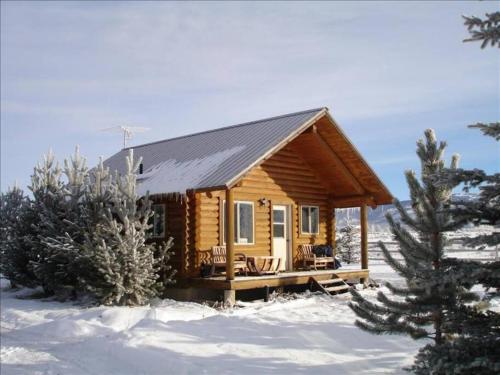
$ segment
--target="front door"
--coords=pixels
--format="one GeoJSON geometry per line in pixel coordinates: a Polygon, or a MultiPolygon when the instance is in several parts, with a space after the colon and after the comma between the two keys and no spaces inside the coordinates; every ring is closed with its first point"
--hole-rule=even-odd
{"type": "Polygon", "coordinates": [[[273,205],[273,256],[281,258],[280,267],[280,271],[288,269],[289,257],[288,255],[289,251],[289,234],[288,215],[288,211],[287,206],[277,205],[273,205]]]}

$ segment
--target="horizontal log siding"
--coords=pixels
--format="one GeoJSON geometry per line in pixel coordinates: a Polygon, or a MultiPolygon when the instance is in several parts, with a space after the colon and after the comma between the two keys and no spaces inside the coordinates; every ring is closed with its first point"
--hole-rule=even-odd
{"type": "MultiPolygon", "coordinates": [[[[291,204],[293,208],[294,222],[293,234],[297,248],[293,249],[294,267],[299,266],[298,251],[298,246],[307,243],[323,244],[327,243],[328,226],[328,195],[320,180],[306,163],[295,153],[290,148],[286,147],[259,166],[252,169],[234,189],[234,197],[236,201],[252,201],[254,205],[255,222],[254,245],[235,245],[235,252],[242,252],[249,256],[271,255],[271,204],[291,204]],[[320,207],[320,231],[318,235],[304,235],[300,233],[299,205],[315,205],[320,207]],[[260,205],[259,200],[265,197],[268,202],[264,205],[260,205]]],[[[210,251],[211,247],[222,244],[221,222],[221,203],[224,199],[225,191],[213,191],[206,193],[198,193],[196,203],[196,249],[198,253],[196,268],[198,269],[202,261],[210,251]]]]}
{"type": "Polygon", "coordinates": [[[294,268],[300,266],[300,259],[298,259],[298,247],[303,244],[311,243],[318,244],[326,244],[328,227],[327,223],[328,219],[328,194],[320,179],[305,161],[290,147],[287,147],[265,162],[259,167],[250,172],[248,177],[251,182],[244,180],[242,185],[255,184],[252,174],[260,177],[263,185],[261,187],[263,191],[269,192],[270,196],[265,198],[270,199],[273,204],[287,203],[293,205],[294,225],[293,232],[295,247],[293,250],[294,268]],[[300,234],[300,205],[315,205],[320,207],[320,215],[319,234],[315,235],[300,234]]]}
{"type": "Polygon", "coordinates": [[[183,272],[183,265],[185,262],[183,259],[184,253],[184,249],[186,245],[185,214],[185,201],[178,198],[162,198],[158,199],[154,199],[154,204],[165,204],[165,223],[166,229],[165,237],[152,239],[150,241],[157,243],[158,245],[166,241],[169,237],[173,237],[173,245],[172,249],[174,253],[170,259],[170,265],[177,270],[179,277],[183,272]]]}

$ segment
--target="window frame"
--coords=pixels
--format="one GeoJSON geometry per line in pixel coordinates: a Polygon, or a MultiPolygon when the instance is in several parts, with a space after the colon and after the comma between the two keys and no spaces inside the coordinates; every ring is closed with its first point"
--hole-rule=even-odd
{"type": "Polygon", "coordinates": [[[158,239],[165,238],[166,236],[167,229],[166,220],[166,204],[164,203],[152,203],[151,206],[151,211],[153,212],[153,216],[151,217],[152,221],[152,225],[148,238],[153,239],[158,239]],[[163,232],[159,235],[155,235],[156,221],[157,215],[154,208],[158,206],[162,206],[163,208],[163,232]]]}
{"type": "Polygon", "coordinates": [[[320,208],[318,205],[304,204],[305,205],[300,205],[300,233],[306,235],[318,235],[320,232],[320,208]],[[312,232],[312,221],[311,208],[315,208],[317,211],[317,230],[316,232],[312,232]],[[304,231],[303,230],[304,217],[303,216],[303,208],[307,208],[308,210],[308,232],[304,231]]]}
{"type": "MultiPolygon", "coordinates": [[[[235,217],[236,221],[234,230],[235,238],[234,245],[250,246],[255,245],[255,203],[252,201],[236,200],[234,201],[235,217]],[[252,226],[251,224],[252,232],[252,242],[240,242],[240,233],[239,229],[240,221],[239,210],[239,206],[241,203],[251,205],[252,209],[252,226]]],[[[226,240],[225,236],[226,228],[226,200],[222,200],[221,210],[222,208],[221,217],[222,217],[221,224],[222,244],[226,246],[226,240]]]]}

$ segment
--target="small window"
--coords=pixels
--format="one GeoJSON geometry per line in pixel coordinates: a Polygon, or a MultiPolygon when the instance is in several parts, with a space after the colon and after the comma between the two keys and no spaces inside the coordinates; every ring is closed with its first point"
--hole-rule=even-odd
{"type": "MultiPolygon", "coordinates": [[[[253,202],[236,201],[234,204],[234,223],[235,229],[234,240],[235,244],[247,244],[251,245],[254,244],[254,206],[253,202]]],[[[227,228],[225,216],[225,200],[222,207],[223,229],[222,237],[225,245],[225,235],[227,228]]]]}
{"type": "Polygon", "coordinates": [[[305,234],[319,234],[319,206],[301,206],[301,232],[305,234]]]}
{"type": "Polygon", "coordinates": [[[152,204],[152,210],[153,214],[149,221],[151,228],[149,229],[150,237],[153,238],[161,238],[165,237],[165,204],[152,204]]]}
{"type": "Polygon", "coordinates": [[[273,210],[273,237],[276,238],[285,238],[285,211],[281,210],[273,210]]]}

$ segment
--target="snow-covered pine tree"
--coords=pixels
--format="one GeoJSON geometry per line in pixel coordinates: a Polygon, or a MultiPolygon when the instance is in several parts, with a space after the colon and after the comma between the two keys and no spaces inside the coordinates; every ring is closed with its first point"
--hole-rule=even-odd
{"type": "Polygon", "coordinates": [[[341,261],[347,263],[347,264],[354,263],[359,261],[359,247],[355,240],[356,232],[356,228],[347,221],[347,225],[340,229],[339,233],[339,237],[336,242],[337,249],[337,253],[340,257],[341,261]]]}
{"type": "Polygon", "coordinates": [[[90,292],[94,296],[99,294],[99,290],[106,287],[108,283],[98,276],[100,274],[98,262],[98,245],[107,240],[102,229],[105,221],[106,212],[112,207],[113,188],[114,189],[112,176],[108,168],[104,166],[102,158],[100,158],[98,166],[89,171],[89,184],[86,190],[81,213],[82,227],[84,235],[83,242],[75,245],[81,247],[78,256],[78,263],[79,267],[78,278],[79,285],[82,291],[90,292]]]}
{"type": "Polygon", "coordinates": [[[80,257],[80,250],[85,238],[83,209],[86,191],[89,185],[88,172],[85,159],[81,155],[77,146],[74,154],[69,160],[65,158],[63,172],[66,177],[66,182],[58,193],[59,202],[55,205],[46,206],[41,215],[44,221],[42,227],[44,232],[40,234],[42,244],[45,245],[43,261],[38,263],[36,269],[38,275],[45,285],[61,299],[73,296],[79,288],[78,281],[80,273],[85,271],[79,261],[80,257]]]}
{"type": "Polygon", "coordinates": [[[40,284],[48,295],[54,293],[54,282],[52,282],[52,273],[46,271],[44,264],[46,264],[50,255],[49,250],[44,242],[44,239],[57,233],[60,222],[60,214],[63,210],[64,199],[62,191],[63,185],[61,178],[62,171],[56,160],[51,149],[47,154],[43,156],[43,160],[35,166],[33,175],[31,177],[31,186],[28,187],[32,191],[33,197],[33,203],[31,207],[33,211],[34,220],[32,224],[33,233],[27,240],[36,257],[31,266],[40,284]]]}
{"type": "MultiPolygon", "coordinates": [[[[406,334],[415,339],[428,338],[433,339],[433,346],[440,346],[446,343],[450,334],[454,333],[447,324],[457,307],[478,299],[477,295],[468,291],[472,287],[466,275],[457,275],[454,269],[444,263],[447,243],[445,232],[454,230],[460,225],[453,220],[448,209],[450,202],[452,187],[446,184],[437,186],[433,182],[434,176],[441,174],[445,168],[443,156],[446,145],[443,141],[438,145],[434,132],[430,128],[424,132],[426,140],[417,142],[417,154],[421,162],[421,183],[412,170],[405,173],[410,192],[413,214],[408,214],[397,199],[394,203],[400,214],[403,225],[394,221],[390,213],[386,216],[395,239],[398,243],[402,260],[395,259],[382,242],[379,243],[386,261],[405,281],[405,286],[395,285],[389,282],[385,284],[391,293],[392,297],[381,291],[377,295],[378,303],[371,302],[362,297],[359,292],[352,290],[353,301],[350,306],[360,319],[355,322],[358,327],[376,334],[406,334]]],[[[458,158],[454,156],[451,165],[451,170],[456,168],[458,158]]]]}
{"type": "MultiPolygon", "coordinates": [[[[111,195],[111,205],[104,207],[104,218],[98,229],[88,236],[86,243],[87,251],[92,252],[92,261],[97,272],[93,280],[87,280],[90,289],[101,303],[111,305],[143,305],[151,298],[159,295],[165,283],[171,281],[173,274],[167,264],[170,255],[171,239],[156,250],[154,244],[146,244],[147,232],[149,226],[148,221],[152,215],[151,202],[148,196],[139,199],[136,190],[136,174],[141,161],[134,162],[133,152],[131,149],[126,161],[127,171],[121,177],[117,172],[113,182],[108,188],[111,195]],[[159,283],[159,270],[166,272],[167,277],[159,283]]],[[[102,177],[105,173],[101,164],[99,173],[102,177]]]]}
{"type": "MultiPolygon", "coordinates": [[[[456,273],[457,277],[466,277],[469,283],[480,289],[482,298],[477,303],[460,305],[450,313],[446,323],[447,331],[453,333],[442,346],[428,346],[421,350],[412,369],[419,374],[431,373],[436,374],[500,374],[500,314],[492,310],[490,301],[500,297],[500,261],[477,261],[448,258],[442,262],[456,273]]],[[[492,231],[482,235],[464,237],[463,242],[464,250],[474,251],[475,248],[500,246],[500,187],[500,173],[489,175],[482,170],[477,169],[471,170],[456,169],[447,171],[437,178],[435,184],[457,186],[463,183],[465,192],[472,188],[477,188],[479,192],[477,199],[467,200],[460,199],[453,201],[450,212],[458,224],[491,225],[492,231]]],[[[479,127],[486,134],[498,140],[498,132],[485,130],[479,127]]],[[[488,129],[494,129],[491,125],[488,129]]]]}
{"type": "Polygon", "coordinates": [[[10,280],[12,288],[21,285],[28,287],[32,287],[36,285],[36,278],[30,266],[31,261],[35,259],[31,248],[26,240],[31,235],[31,224],[33,220],[30,200],[19,187],[15,186],[4,193],[0,193],[0,272],[5,277],[10,280]]]}
{"type": "MultiPolygon", "coordinates": [[[[471,285],[482,286],[482,300],[472,304],[462,304],[451,312],[447,324],[447,330],[453,333],[443,345],[437,346],[428,345],[420,351],[412,370],[419,374],[500,374],[500,314],[492,310],[489,300],[499,297],[500,281],[500,261],[483,262],[471,261],[450,258],[445,260],[446,265],[455,270],[457,277],[466,277],[471,285]]],[[[436,178],[436,184],[456,186],[463,184],[465,192],[474,187],[479,190],[478,199],[467,201],[461,200],[453,202],[451,212],[458,223],[479,225],[486,224],[492,226],[493,230],[488,234],[463,239],[464,247],[480,248],[486,246],[498,246],[500,242],[500,234],[498,230],[500,223],[500,174],[496,173],[489,175],[480,169],[468,170],[457,169],[447,171],[436,178]]],[[[486,20],[475,17],[465,17],[465,23],[472,37],[465,41],[482,41],[482,49],[488,45],[500,47],[500,11],[486,15],[486,20]]],[[[500,122],[470,124],[469,128],[477,128],[486,135],[493,137],[496,141],[500,141],[500,122]]]]}

